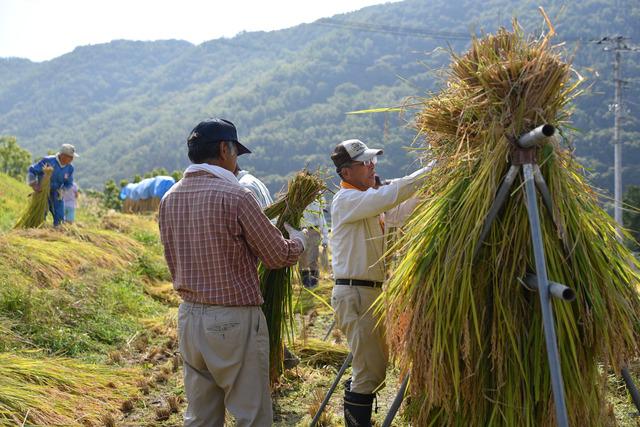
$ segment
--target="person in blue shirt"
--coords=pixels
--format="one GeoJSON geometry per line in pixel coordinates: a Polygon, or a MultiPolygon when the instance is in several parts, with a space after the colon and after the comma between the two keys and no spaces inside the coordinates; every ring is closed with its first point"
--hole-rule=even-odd
{"type": "Polygon", "coordinates": [[[58,226],[64,219],[64,203],[62,199],[63,191],[68,190],[73,186],[73,173],[74,169],[71,164],[74,158],[79,156],[75,152],[75,147],[70,144],[63,144],[56,155],[47,156],[30,166],[28,170],[27,183],[37,192],[41,191],[41,180],[44,175],[44,167],[48,165],[53,168],[50,185],[49,204],[49,210],[53,216],[53,222],[54,226],[58,226]]]}

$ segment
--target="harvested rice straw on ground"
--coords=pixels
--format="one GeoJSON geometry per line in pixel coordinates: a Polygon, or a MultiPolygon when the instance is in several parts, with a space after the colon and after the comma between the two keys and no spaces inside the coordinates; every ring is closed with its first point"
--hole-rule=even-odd
{"type": "Polygon", "coordinates": [[[329,365],[334,366],[339,368],[342,364],[350,351],[345,346],[333,344],[328,342],[317,339],[309,338],[305,340],[297,340],[293,348],[296,354],[304,362],[311,365],[320,367],[329,365]]]}
{"type": "MultiPolygon", "coordinates": [[[[383,302],[391,347],[402,368],[411,370],[411,415],[414,426],[551,426],[556,422],[538,294],[525,290],[517,280],[535,269],[521,175],[517,180],[476,259],[472,258],[487,213],[509,165],[510,140],[546,122],[561,129],[568,124],[568,104],[578,92],[569,67],[546,39],[527,40],[515,22],[513,32],[502,29],[497,34],[474,40],[468,53],[453,58],[446,87],[435,97],[424,100],[423,110],[417,114],[417,126],[426,146],[439,161],[422,191],[426,199],[414,212],[397,246],[402,254],[388,285],[383,302]]],[[[561,236],[542,203],[538,201],[549,280],[567,285],[576,291],[577,299],[571,303],[552,301],[569,419],[572,426],[610,425],[604,399],[605,375],[609,367],[619,373],[625,361],[638,356],[640,311],[638,263],[618,240],[614,220],[600,208],[595,194],[585,181],[579,165],[563,142],[550,138],[537,152],[537,160],[550,190],[556,217],[566,233],[561,236]]]]}
{"type": "MultiPolygon", "coordinates": [[[[259,268],[259,275],[264,303],[262,307],[268,325],[270,350],[270,376],[272,383],[277,382],[283,371],[284,347],[283,336],[290,335],[293,329],[293,317],[292,286],[295,269],[290,267],[274,270],[267,269],[260,263],[259,268]]],[[[289,182],[286,194],[265,209],[265,215],[271,219],[278,218],[276,225],[286,238],[288,234],[283,226],[285,222],[296,228],[300,228],[303,213],[309,204],[318,198],[326,188],[324,181],[316,174],[303,170],[295,175],[289,182]]]]}
{"type": "Polygon", "coordinates": [[[44,174],[40,183],[40,191],[31,193],[29,204],[13,228],[34,228],[39,227],[44,223],[46,212],[48,208],[48,200],[50,193],[50,180],[53,168],[49,166],[45,166],[43,169],[44,174]]]}
{"type": "Polygon", "coordinates": [[[142,378],[142,372],[137,369],[124,369],[97,365],[68,358],[44,357],[36,352],[17,354],[2,352],[0,356],[0,426],[60,426],[99,425],[102,416],[108,413],[115,413],[124,401],[136,397],[138,392],[134,384],[142,378]]]}

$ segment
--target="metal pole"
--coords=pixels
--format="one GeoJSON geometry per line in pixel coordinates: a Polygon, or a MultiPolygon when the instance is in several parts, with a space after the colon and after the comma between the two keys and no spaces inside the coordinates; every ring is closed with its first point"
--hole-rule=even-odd
{"type": "Polygon", "coordinates": [[[520,169],[520,165],[512,165],[507,173],[496,194],[495,198],[485,219],[479,240],[474,250],[473,258],[475,259],[490,230],[492,224],[495,218],[502,207],[509,193],[509,191],[520,169]]]}
{"type": "MultiPolygon", "coordinates": [[[[549,295],[564,301],[571,302],[576,299],[576,295],[574,290],[564,285],[552,281],[548,281],[549,287],[549,295]]],[[[523,282],[528,289],[538,291],[538,279],[536,275],[530,275],[525,276],[525,277],[523,282]]]]}
{"type": "Polygon", "coordinates": [[[404,378],[402,382],[401,386],[396,395],[382,425],[382,427],[389,427],[396,415],[403,400],[406,389],[409,381],[410,373],[407,373],[404,378]]]}
{"type": "Polygon", "coordinates": [[[525,148],[530,148],[538,145],[545,139],[551,136],[555,133],[555,127],[549,124],[541,125],[518,138],[517,143],[520,147],[525,148]]]}
{"type": "Polygon", "coordinates": [[[636,408],[640,413],[640,394],[634,383],[632,379],[629,371],[627,367],[622,369],[622,376],[636,408]]]}
{"type": "Polygon", "coordinates": [[[350,364],[353,358],[352,353],[349,353],[346,358],[335,379],[332,385],[325,396],[325,397],[317,412],[312,421],[310,427],[314,427],[318,421],[324,409],[328,403],[334,391],[347,368],[350,364]]]}
{"type": "Polygon", "coordinates": [[[536,275],[538,279],[538,292],[540,299],[547,352],[551,378],[552,388],[555,404],[557,423],[559,427],[568,427],[568,419],[564,393],[564,387],[559,357],[553,312],[549,294],[549,286],[546,269],[546,264],[537,204],[535,186],[533,174],[533,165],[524,163],[523,169],[526,193],[526,199],[535,261],[536,275]]]}
{"type": "Polygon", "coordinates": [[[622,225],[622,212],[621,208],[622,192],[621,150],[620,135],[620,124],[621,98],[621,54],[620,52],[622,40],[617,40],[617,47],[615,51],[614,73],[615,85],[614,114],[614,218],[618,225],[618,231],[622,225]]]}
{"type": "Polygon", "coordinates": [[[332,323],[326,333],[323,339],[323,341],[326,341],[332,331],[334,327],[336,322],[335,317],[332,323]]]}

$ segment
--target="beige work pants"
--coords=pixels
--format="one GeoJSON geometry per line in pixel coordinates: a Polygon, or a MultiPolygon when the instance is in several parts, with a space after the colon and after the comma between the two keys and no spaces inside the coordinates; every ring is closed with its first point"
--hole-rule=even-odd
{"type": "Polygon", "coordinates": [[[204,426],[219,427],[224,425],[225,408],[235,417],[237,427],[254,427],[271,426],[273,419],[268,369],[269,347],[266,321],[260,307],[225,307],[183,302],[179,308],[178,322],[179,336],[179,346],[184,362],[184,385],[188,404],[184,417],[184,425],[189,427],[204,426]]]}
{"type": "Polygon", "coordinates": [[[335,310],[336,326],[345,334],[353,357],[351,391],[356,393],[367,394],[373,393],[383,386],[385,378],[388,359],[388,353],[383,326],[377,324],[378,319],[374,314],[371,306],[381,292],[381,288],[337,285],[333,287],[332,300],[332,306],[335,310]]]}
{"type": "Polygon", "coordinates": [[[321,242],[321,235],[316,229],[308,229],[307,236],[307,242],[304,251],[298,261],[299,270],[305,270],[318,271],[319,246],[321,242]]]}

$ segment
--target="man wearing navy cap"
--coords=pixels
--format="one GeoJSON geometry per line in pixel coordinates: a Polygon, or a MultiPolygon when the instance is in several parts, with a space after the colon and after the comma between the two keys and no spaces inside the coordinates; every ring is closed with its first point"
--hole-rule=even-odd
{"type": "Polygon", "coordinates": [[[257,271],[258,258],[267,268],[275,269],[293,265],[304,250],[307,235],[286,225],[291,239],[286,239],[264,214],[251,192],[240,185],[234,175],[237,165],[237,156],[251,152],[238,141],[236,128],[229,120],[209,119],[198,124],[191,132],[187,140],[188,156],[192,163],[184,172],[184,177],[165,194],[160,204],[159,226],[166,259],[172,276],[174,287],[182,298],[178,314],[179,347],[184,363],[184,382],[188,406],[184,416],[184,426],[223,426],[226,409],[234,416],[237,426],[271,426],[273,418],[269,379],[269,348],[266,321],[260,306],[263,302],[257,271]]]}

